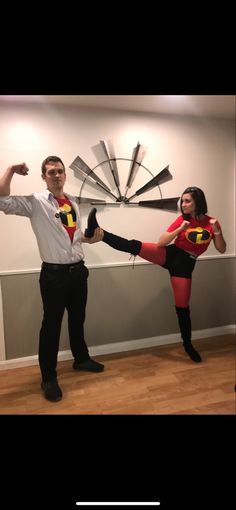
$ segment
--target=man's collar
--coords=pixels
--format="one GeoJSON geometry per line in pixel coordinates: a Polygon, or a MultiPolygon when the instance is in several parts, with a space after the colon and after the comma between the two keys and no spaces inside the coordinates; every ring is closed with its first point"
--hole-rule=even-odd
{"type": "MultiPolygon", "coordinates": [[[[54,199],[54,195],[53,194],[50,190],[46,189],[44,193],[45,193],[45,195],[48,200],[52,200],[54,199]]],[[[65,198],[68,198],[70,201],[75,202],[76,202],[76,200],[75,196],[73,196],[67,193],[64,193],[65,198]]]]}

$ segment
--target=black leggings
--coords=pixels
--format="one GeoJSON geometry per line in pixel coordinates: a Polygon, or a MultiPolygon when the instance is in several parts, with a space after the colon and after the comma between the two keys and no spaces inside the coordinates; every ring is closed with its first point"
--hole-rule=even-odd
{"type": "Polygon", "coordinates": [[[189,306],[191,291],[192,274],[196,261],[190,254],[178,248],[173,244],[163,247],[156,243],[146,243],[136,240],[129,240],[104,231],[103,241],[115,249],[130,253],[135,256],[138,255],[142,258],[148,261],[161,266],[169,271],[175,300],[175,306],[184,308],[189,306]]]}
{"type": "Polygon", "coordinates": [[[143,243],[137,240],[129,240],[104,231],[103,241],[115,249],[130,253],[135,256],[138,255],[144,259],[161,266],[169,271],[174,295],[176,312],[178,318],[179,326],[185,349],[189,353],[191,358],[195,361],[200,361],[199,356],[193,348],[191,344],[191,322],[189,306],[191,291],[192,274],[196,261],[190,254],[178,248],[173,244],[163,247],[156,243],[143,243]]]}

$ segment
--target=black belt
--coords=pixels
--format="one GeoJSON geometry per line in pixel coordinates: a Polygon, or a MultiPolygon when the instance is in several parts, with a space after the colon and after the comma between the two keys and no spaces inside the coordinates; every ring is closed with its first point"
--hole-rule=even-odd
{"type": "Polygon", "coordinates": [[[42,265],[42,269],[48,270],[65,271],[71,272],[77,270],[80,265],[85,263],[83,261],[83,260],[80,261],[75,263],[65,264],[58,264],[43,262],[42,265]]]}

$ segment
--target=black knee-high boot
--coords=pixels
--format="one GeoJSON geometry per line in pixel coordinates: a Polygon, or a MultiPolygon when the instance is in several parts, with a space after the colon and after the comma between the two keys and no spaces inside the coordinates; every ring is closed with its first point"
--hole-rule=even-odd
{"type": "Polygon", "coordinates": [[[104,233],[103,242],[104,242],[113,248],[117,250],[129,253],[136,256],[140,251],[142,243],[140,241],[136,240],[128,240],[126,239],[113,234],[106,231],[104,231],[104,233]]]}
{"type": "MultiPolygon", "coordinates": [[[[140,252],[141,247],[142,243],[136,240],[128,240],[124,238],[115,235],[106,231],[104,231],[103,243],[104,242],[113,248],[117,250],[129,253],[135,256],[140,252]]],[[[87,222],[87,227],[85,231],[85,237],[91,238],[94,234],[95,229],[100,226],[97,221],[96,216],[97,209],[95,207],[90,211],[87,222]]]]}
{"type": "Polygon", "coordinates": [[[202,362],[201,358],[199,354],[194,348],[191,342],[191,324],[190,311],[189,307],[183,308],[175,306],[179,324],[182,340],[183,338],[183,344],[185,351],[193,361],[198,362],[202,362]]]}

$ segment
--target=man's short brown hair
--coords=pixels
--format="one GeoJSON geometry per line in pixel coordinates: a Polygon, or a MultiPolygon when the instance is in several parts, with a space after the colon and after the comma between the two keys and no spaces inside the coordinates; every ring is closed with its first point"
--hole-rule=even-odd
{"type": "Polygon", "coordinates": [[[45,175],[46,171],[46,165],[50,163],[51,162],[60,162],[63,166],[64,171],[65,171],[65,167],[63,161],[57,156],[48,156],[42,163],[41,168],[42,174],[45,175]]]}

